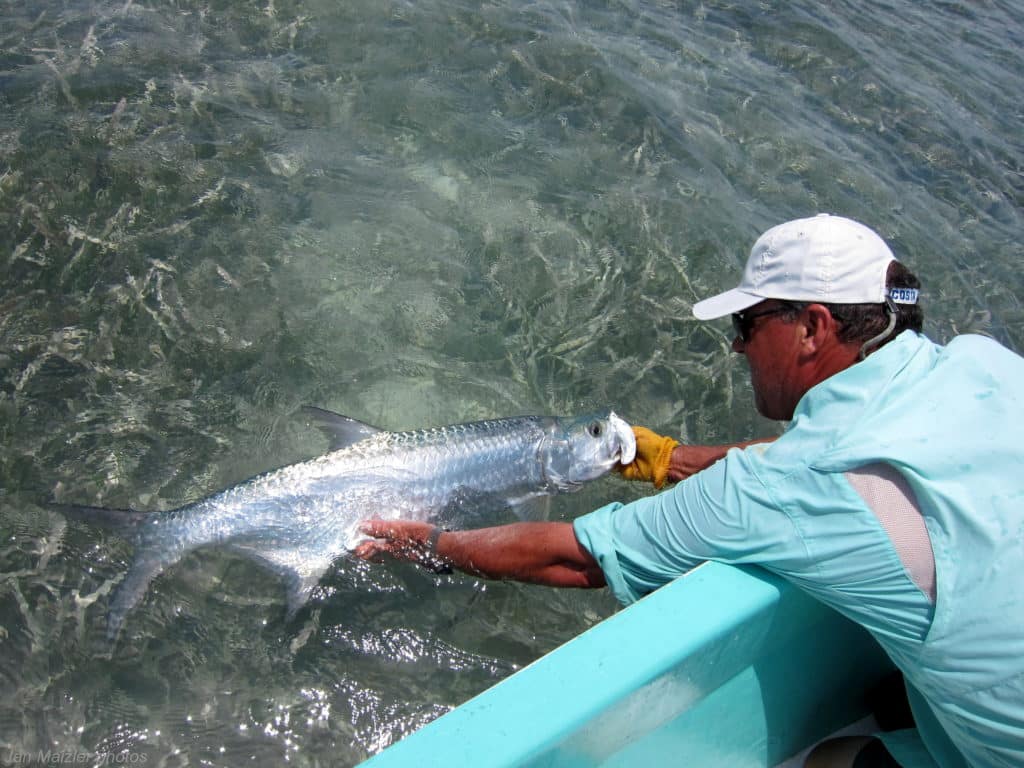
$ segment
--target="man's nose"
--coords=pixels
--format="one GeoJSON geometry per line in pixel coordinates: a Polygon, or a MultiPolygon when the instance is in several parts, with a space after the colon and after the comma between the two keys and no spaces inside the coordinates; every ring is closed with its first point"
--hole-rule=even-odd
{"type": "Polygon", "coordinates": [[[737,334],[732,341],[732,349],[735,353],[740,354],[744,354],[745,350],[745,346],[742,338],[737,334]]]}

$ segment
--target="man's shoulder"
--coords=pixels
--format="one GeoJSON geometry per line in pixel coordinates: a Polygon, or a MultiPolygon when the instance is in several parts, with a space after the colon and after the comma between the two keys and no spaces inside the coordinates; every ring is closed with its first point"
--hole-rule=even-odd
{"type": "MultiPolygon", "coordinates": [[[[979,373],[989,372],[993,375],[1024,377],[1024,357],[990,337],[976,334],[963,334],[955,337],[940,349],[940,362],[962,367],[965,373],[972,371],[979,373]]],[[[1020,378],[1016,383],[1024,386],[1024,378],[1020,378]]]]}
{"type": "Polygon", "coordinates": [[[1021,356],[992,337],[979,334],[961,334],[954,337],[945,345],[944,350],[951,351],[973,353],[979,352],[987,354],[1005,355],[1022,360],[1021,356]]]}
{"type": "Polygon", "coordinates": [[[961,334],[942,344],[933,341],[923,334],[908,330],[871,356],[864,362],[853,367],[848,377],[866,387],[881,386],[884,396],[918,386],[935,387],[937,379],[951,377],[964,383],[987,371],[1009,374],[1015,372],[1024,377],[1024,358],[991,337],[978,334],[961,334]]]}

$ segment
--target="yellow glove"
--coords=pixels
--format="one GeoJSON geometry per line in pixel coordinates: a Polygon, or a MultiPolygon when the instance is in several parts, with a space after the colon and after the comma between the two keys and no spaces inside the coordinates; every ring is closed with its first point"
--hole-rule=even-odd
{"type": "Polygon", "coordinates": [[[651,481],[659,490],[666,482],[673,450],[680,443],[669,437],[662,436],[643,426],[632,426],[636,441],[636,456],[633,462],[618,469],[625,479],[651,481]]]}

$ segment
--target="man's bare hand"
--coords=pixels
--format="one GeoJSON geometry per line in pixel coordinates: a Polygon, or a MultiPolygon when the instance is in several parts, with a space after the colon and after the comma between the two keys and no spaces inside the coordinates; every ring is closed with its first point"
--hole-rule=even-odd
{"type": "Polygon", "coordinates": [[[433,549],[436,544],[436,526],[425,522],[401,520],[387,520],[371,519],[360,524],[360,531],[373,538],[358,545],[352,552],[356,557],[373,562],[382,562],[386,555],[398,560],[435,566],[438,559],[433,549]]]}
{"type": "Polygon", "coordinates": [[[360,525],[360,531],[374,538],[359,545],[353,552],[356,557],[378,562],[387,557],[419,564],[438,572],[449,572],[451,567],[476,576],[494,579],[513,579],[525,582],[567,587],[604,587],[604,577],[596,561],[579,543],[570,523],[554,522],[525,522],[480,529],[445,532],[428,523],[397,520],[367,520],[360,525]]]}

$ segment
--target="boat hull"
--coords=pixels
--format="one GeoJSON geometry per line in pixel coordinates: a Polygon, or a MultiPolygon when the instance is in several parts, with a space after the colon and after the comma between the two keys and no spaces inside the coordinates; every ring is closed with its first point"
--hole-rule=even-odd
{"type": "Polygon", "coordinates": [[[707,563],[608,619],[362,764],[368,768],[403,766],[548,767],[693,765],[767,768],[779,764],[813,742],[868,714],[865,693],[893,670],[891,662],[867,632],[778,578],[758,569],[707,563]]]}

